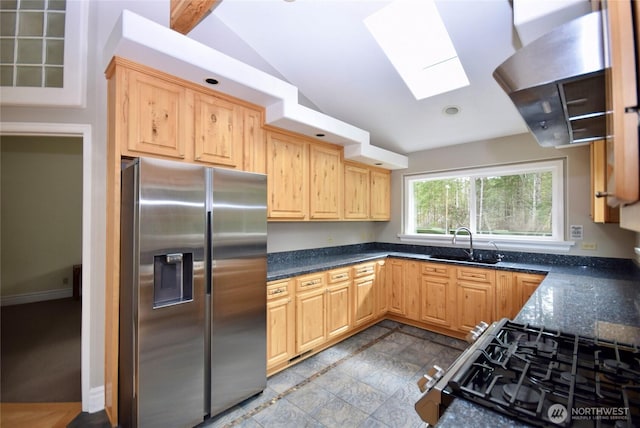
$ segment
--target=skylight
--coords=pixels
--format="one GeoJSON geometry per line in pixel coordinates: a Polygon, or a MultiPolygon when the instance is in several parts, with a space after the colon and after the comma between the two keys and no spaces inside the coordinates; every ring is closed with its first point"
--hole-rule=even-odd
{"type": "Polygon", "coordinates": [[[416,99],[419,100],[443,93],[469,85],[469,81],[466,75],[447,31],[433,0],[396,0],[364,19],[364,23],[404,81],[416,99]]]}

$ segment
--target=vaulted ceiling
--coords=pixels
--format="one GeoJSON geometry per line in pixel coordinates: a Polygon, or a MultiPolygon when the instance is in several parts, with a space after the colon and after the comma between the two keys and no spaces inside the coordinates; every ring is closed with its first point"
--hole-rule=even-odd
{"type": "MultiPolygon", "coordinates": [[[[298,87],[302,104],[368,131],[371,135],[371,144],[400,153],[408,153],[437,147],[526,132],[527,128],[510,101],[491,76],[493,70],[519,47],[519,42],[513,31],[512,9],[508,0],[477,1],[473,0],[438,1],[437,6],[470,81],[469,86],[422,100],[416,100],[364,24],[364,19],[390,2],[385,0],[334,1],[300,0],[289,2],[281,0],[223,0],[188,36],[262,70],[275,75],[298,87]],[[446,114],[444,109],[455,105],[460,111],[455,115],[446,114]]],[[[424,40],[424,43],[437,43],[437,40],[424,40]]]]}
{"type": "MultiPolygon", "coordinates": [[[[447,29],[470,82],[468,86],[422,100],[416,100],[364,24],[364,19],[389,4],[391,0],[221,0],[187,36],[243,62],[291,83],[299,89],[299,103],[369,132],[372,145],[403,154],[439,147],[527,132],[527,127],[508,97],[493,79],[492,73],[497,66],[522,46],[514,27],[511,0],[435,0],[437,8],[447,29]],[[451,115],[445,112],[450,107],[458,108],[459,114],[451,115]]],[[[423,40],[426,45],[439,40],[423,40]]],[[[562,0],[568,3],[581,0],[562,0]]]]}

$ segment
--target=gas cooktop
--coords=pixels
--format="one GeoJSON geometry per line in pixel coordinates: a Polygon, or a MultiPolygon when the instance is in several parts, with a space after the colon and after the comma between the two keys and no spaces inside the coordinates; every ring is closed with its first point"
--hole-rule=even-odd
{"type": "Polygon", "coordinates": [[[420,384],[428,390],[415,406],[424,421],[434,424],[454,397],[460,397],[532,425],[540,426],[613,427],[640,427],[640,351],[637,345],[625,344],[577,335],[516,323],[503,319],[486,328],[481,326],[478,340],[460,356],[446,372],[439,368],[433,369],[420,384]]]}

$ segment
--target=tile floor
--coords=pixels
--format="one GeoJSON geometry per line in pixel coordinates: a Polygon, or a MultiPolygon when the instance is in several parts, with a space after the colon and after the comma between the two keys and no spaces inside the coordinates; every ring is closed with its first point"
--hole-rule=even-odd
{"type": "Polygon", "coordinates": [[[203,423],[203,427],[284,427],[373,428],[377,427],[406,428],[425,426],[413,408],[420,395],[416,382],[434,363],[446,368],[466,347],[466,342],[395,322],[385,320],[318,354],[268,379],[266,390],[258,396],[251,398],[220,415],[203,423]]]}

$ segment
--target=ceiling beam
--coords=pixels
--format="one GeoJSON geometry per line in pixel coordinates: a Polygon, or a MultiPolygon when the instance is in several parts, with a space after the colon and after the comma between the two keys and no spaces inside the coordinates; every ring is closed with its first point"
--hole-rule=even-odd
{"type": "Polygon", "coordinates": [[[185,35],[189,32],[205,17],[209,14],[216,4],[223,0],[171,0],[170,5],[170,28],[180,33],[185,35]]]}

